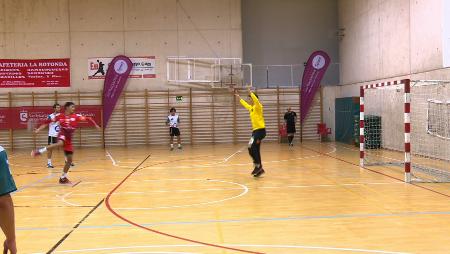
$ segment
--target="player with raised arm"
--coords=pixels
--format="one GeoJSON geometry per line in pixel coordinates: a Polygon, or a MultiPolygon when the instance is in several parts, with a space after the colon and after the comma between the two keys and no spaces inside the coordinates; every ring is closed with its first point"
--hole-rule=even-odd
{"type": "MultiPolygon", "coordinates": [[[[69,184],[71,183],[67,177],[68,172],[70,167],[72,163],[73,155],[73,151],[72,140],[73,134],[78,127],[78,123],[81,121],[89,121],[93,123],[98,130],[101,130],[100,126],[90,117],[86,117],[79,114],[75,114],[75,104],[72,102],[67,102],[64,106],[65,112],[59,115],[53,120],[46,120],[46,125],[52,121],[59,122],[60,128],[58,135],[58,139],[57,143],[49,145],[45,147],[38,149],[32,151],[31,154],[33,157],[38,156],[45,152],[50,151],[59,147],[63,147],[64,152],[66,160],[61,177],[60,175],[59,183],[64,184],[69,184]]],[[[39,132],[38,128],[36,131],[39,132]]]]}
{"type": "Polygon", "coordinates": [[[255,177],[258,177],[265,173],[265,172],[262,166],[260,150],[262,140],[266,137],[265,123],[263,113],[263,106],[260,102],[258,96],[248,88],[249,97],[250,97],[253,103],[251,105],[241,98],[238,93],[235,93],[235,96],[239,99],[241,104],[249,111],[252,125],[252,136],[248,144],[248,149],[249,153],[253,160],[254,165],[254,169],[251,174],[255,177]]]}

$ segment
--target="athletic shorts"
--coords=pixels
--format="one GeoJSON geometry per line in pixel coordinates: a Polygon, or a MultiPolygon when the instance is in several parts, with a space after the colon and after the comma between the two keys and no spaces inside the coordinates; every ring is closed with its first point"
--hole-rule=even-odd
{"type": "Polygon", "coordinates": [[[180,133],[179,128],[171,127],[170,126],[169,133],[170,131],[170,136],[180,136],[180,133]]]}
{"type": "Polygon", "coordinates": [[[296,133],[296,130],[295,125],[287,125],[287,133],[289,134],[296,133]]]}
{"type": "Polygon", "coordinates": [[[0,196],[2,196],[10,193],[17,190],[16,186],[11,173],[10,170],[7,157],[6,151],[1,148],[0,146],[0,196]]]}
{"type": "Polygon", "coordinates": [[[252,133],[252,137],[256,142],[256,140],[260,140],[260,141],[264,139],[266,135],[266,131],[264,127],[263,129],[258,129],[253,131],[252,133]]]}
{"type": "Polygon", "coordinates": [[[64,142],[63,149],[66,152],[73,152],[72,139],[72,137],[67,135],[65,135],[63,131],[60,131],[58,135],[58,140],[62,140],[64,142]]]}
{"type": "Polygon", "coordinates": [[[58,142],[58,138],[57,137],[49,136],[48,137],[48,145],[54,144],[58,142]]]}
{"type": "Polygon", "coordinates": [[[69,155],[73,155],[73,151],[68,151],[64,150],[64,154],[65,156],[69,155]]]}

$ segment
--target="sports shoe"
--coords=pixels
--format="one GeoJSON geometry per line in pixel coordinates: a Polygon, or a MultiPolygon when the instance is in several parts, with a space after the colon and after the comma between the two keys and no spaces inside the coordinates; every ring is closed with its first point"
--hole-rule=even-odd
{"type": "Polygon", "coordinates": [[[54,166],[50,163],[48,163],[47,166],[47,168],[54,168],[54,166]]]}
{"type": "Polygon", "coordinates": [[[37,148],[36,150],[32,150],[31,152],[31,156],[34,157],[41,155],[41,154],[37,148]]]}
{"type": "Polygon", "coordinates": [[[182,147],[183,146],[178,146],[178,150],[179,148],[181,151],[182,147]]]}
{"type": "Polygon", "coordinates": [[[173,151],[174,149],[174,147],[170,147],[170,151],[173,151]]]}
{"type": "Polygon", "coordinates": [[[265,173],[264,168],[263,170],[262,166],[258,172],[254,174],[254,177],[259,177],[265,173]]]}
{"type": "Polygon", "coordinates": [[[259,168],[257,167],[255,167],[251,173],[251,175],[254,175],[258,172],[259,168]]]}
{"type": "Polygon", "coordinates": [[[59,181],[59,183],[62,184],[71,184],[71,181],[66,177],[61,178],[60,176],[59,181]]]}

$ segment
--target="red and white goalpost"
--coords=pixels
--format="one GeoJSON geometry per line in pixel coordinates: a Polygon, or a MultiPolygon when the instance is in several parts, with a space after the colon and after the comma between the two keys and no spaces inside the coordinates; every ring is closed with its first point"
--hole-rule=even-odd
{"type": "Polygon", "coordinates": [[[417,181],[438,182],[450,182],[450,81],[434,81],[428,80],[414,81],[406,79],[396,81],[360,86],[360,166],[379,166],[400,169],[404,171],[405,182],[417,181]]]}

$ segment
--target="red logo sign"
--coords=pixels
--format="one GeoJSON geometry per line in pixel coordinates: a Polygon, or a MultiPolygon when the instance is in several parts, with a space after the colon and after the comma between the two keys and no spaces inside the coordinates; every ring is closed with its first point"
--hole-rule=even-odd
{"type": "MultiPolygon", "coordinates": [[[[39,125],[46,122],[48,115],[53,112],[51,107],[38,106],[40,107],[24,107],[4,108],[0,108],[0,129],[26,129],[29,121],[33,121],[39,125]]],[[[82,106],[76,106],[76,112],[84,116],[88,116],[92,118],[96,123],[100,125],[101,121],[102,107],[95,105],[86,105],[82,106]]],[[[79,127],[94,127],[93,123],[89,121],[84,122],[80,122],[79,127]]]]}

